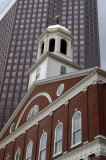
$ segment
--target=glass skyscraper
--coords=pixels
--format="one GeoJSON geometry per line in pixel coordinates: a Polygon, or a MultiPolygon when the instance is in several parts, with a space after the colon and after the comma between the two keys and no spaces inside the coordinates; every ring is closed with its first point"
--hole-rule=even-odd
{"type": "Polygon", "coordinates": [[[73,35],[74,47],[74,62],[82,66],[82,68],[88,68],[96,66],[100,66],[100,54],[99,45],[98,22],[98,17],[97,0],[17,0],[1,20],[0,25],[0,66],[1,64],[0,70],[1,74],[0,75],[0,127],[2,128],[5,124],[27,91],[28,83],[28,69],[32,66],[36,59],[37,55],[37,39],[46,28],[50,25],[55,24],[55,16],[60,14],[61,25],[69,29],[70,33],[73,35]]]}

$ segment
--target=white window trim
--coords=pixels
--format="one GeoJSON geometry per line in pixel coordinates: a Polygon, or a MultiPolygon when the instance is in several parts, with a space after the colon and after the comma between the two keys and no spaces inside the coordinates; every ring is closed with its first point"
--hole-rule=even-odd
{"type": "Polygon", "coordinates": [[[82,115],[81,118],[81,141],[75,144],[73,144],[73,122],[74,116],[78,113],[80,113],[81,116],[81,112],[79,111],[78,111],[73,115],[72,120],[72,134],[71,147],[69,148],[72,148],[82,143],[82,115]]]}
{"type": "Polygon", "coordinates": [[[9,157],[10,159],[10,155],[8,155],[6,159],[7,160],[8,160],[9,157]]]}
{"type": "MultiPolygon", "coordinates": [[[[26,158],[25,159],[27,160],[27,155],[29,144],[32,143],[32,151],[33,149],[33,143],[34,142],[30,141],[27,146],[26,154],[26,158]]],[[[31,157],[32,159],[32,154],[31,157]]]]}
{"type": "MultiPolygon", "coordinates": [[[[20,151],[20,155],[21,155],[21,151],[20,148],[16,151],[15,156],[15,160],[16,160],[16,156],[18,151],[20,151]]],[[[20,157],[19,156],[19,158],[20,158],[20,157]]]]}
{"type": "MultiPolygon", "coordinates": [[[[56,138],[56,130],[59,124],[62,124],[62,144],[63,144],[63,123],[61,122],[59,122],[56,127],[55,130],[54,145],[54,152],[53,157],[54,157],[62,153],[62,151],[57,153],[55,153],[55,149],[57,148],[55,148],[56,138]]],[[[62,146],[63,146],[63,145],[62,145],[62,146]]]]}
{"type": "Polygon", "coordinates": [[[15,129],[15,123],[12,123],[10,127],[10,133],[14,132],[15,129]],[[12,129],[14,129],[12,130],[12,129]],[[14,128],[13,127],[14,127],[14,128]]]}
{"type": "MultiPolygon", "coordinates": [[[[46,133],[46,138],[47,136],[47,132],[46,132],[42,133],[42,134],[40,138],[40,142],[39,151],[39,160],[40,160],[40,156],[41,148],[41,139],[44,133],[45,135],[46,133]]],[[[46,140],[46,149],[47,147],[47,138],[46,140]]],[[[46,159],[46,154],[45,157],[46,159]]]]}

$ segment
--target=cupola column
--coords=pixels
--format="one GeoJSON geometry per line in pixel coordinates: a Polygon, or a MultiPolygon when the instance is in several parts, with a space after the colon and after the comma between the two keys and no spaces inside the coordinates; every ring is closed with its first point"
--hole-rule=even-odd
{"type": "Polygon", "coordinates": [[[68,40],[67,45],[67,56],[71,58],[73,61],[73,48],[72,44],[70,40],[68,40]]]}
{"type": "Polygon", "coordinates": [[[55,52],[60,52],[60,46],[61,44],[60,43],[61,39],[59,35],[57,35],[55,41],[56,39],[55,46],[55,52]]]}
{"type": "Polygon", "coordinates": [[[49,45],[48,36],[46,36],[44,42],[44,53],[48,51],[49,49],[49,45]]]}
{"type": "Polygon", "coordinates": [[[41,55],[41,42],[38,46],[38,51],[37,58],[38,60],[41,55]]]}

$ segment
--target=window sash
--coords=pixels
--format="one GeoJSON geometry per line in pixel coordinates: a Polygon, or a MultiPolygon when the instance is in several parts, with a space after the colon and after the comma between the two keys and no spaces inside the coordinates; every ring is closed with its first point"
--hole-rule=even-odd
{"type": "Polygon", "coordinates": [[[46,149],[42,150],[40,152],[40,160],[45,160],[46,158],[46,149]]]}
{"type": "Polygon", "coordinates": [[[55,143],[55,154],[63,152],[62,151],[62,138],[61,140],[55,143]]]}
{"type": "Polygon", "coordinates": [[[77,131],[73,133],[73,145],[78,143],[81,142],[81,130],[82,129],[78,130],[77,131]]]}

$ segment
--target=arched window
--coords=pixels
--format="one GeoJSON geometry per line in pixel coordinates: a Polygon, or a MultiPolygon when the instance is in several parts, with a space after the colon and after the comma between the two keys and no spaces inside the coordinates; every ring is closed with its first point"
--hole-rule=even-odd
{"type": "Polygon", "coordinates": [[[66,74],[66,67],[65,66],[61,66],[61,70],[60,74],[63,75],[61,74],[66,74]]]}
{"type": "Polygon", "coordinates": [[[15,156],[15,160],[20,160],[20,150],[19,148],[16,152],[15,156]]]}
{"type": "Polygon", "coordinates": [[[39,109],[38,105],[36,105],[32,107],[28,115],[27,120],[31,119],[32,117],[38,113],[39,109]]]}
{"type": "Polygon", "coordinates": [[[49,50],[50,52],[54,52],[55,48],[55,39],[51,39],[50,42],[49,46],[49,50]]]}
{"type": "Polygon", "coordinates": [[[41,47],[41,54],[45,53],[44,52],[44,41],[41,47]]]}
{"type": "Polygon", "coordinates": [[[39,158],[41,160],[46,160],[46,148],[47,138],[47,134],[48,133],[44,132],[41,137],[40,140],[40,145],[39,158]]]}
{"type": "Polygon", "coordinates": [[[26,160],[31,160],[32,157],[32,153],[33,143],[31,140],[28,144],[26,154],[26,160]]]}
{"type": "Polygon", "coordinates": [[[61,41],[60,52],[66,55],[67,46],[66,41],[62,39],[61,41]]]}
{"type": "Polygon", "coordinates": [[[10,160],[10,156],[8,155],[6,159],[6,160],[10,160]]]}
{"type": "Polygon", "coordinates": [[[58,154],[62,152],[62,143],[63,129],[63,124],[61,123],[59,123],[56,128],[55,131],[55,143],[54,148],[55,146],[54,150],[54,154],[58,154]]]}
{"type": "Polygon", "coordinates": [[[75,113],[72,120],[72,128],[73,126],[72,131],[72,144],[75,145],[81,143],[81,114],[79,111],[75,113]]]}

